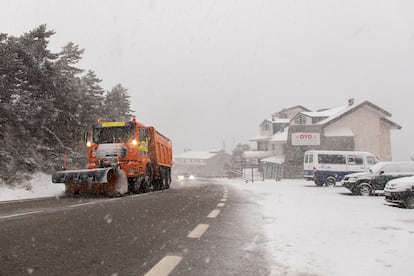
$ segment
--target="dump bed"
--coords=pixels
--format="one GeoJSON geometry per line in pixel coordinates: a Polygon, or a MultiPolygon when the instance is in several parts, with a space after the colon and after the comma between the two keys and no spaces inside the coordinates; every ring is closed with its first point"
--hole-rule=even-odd
{"type": "Polygon", "coordinates": [[[149,156],[153,163],[161,166],[168,167],[172,168],[172,145],[171,140],[166,137],[157,131],[156,131],[154,127],[149,127],[150,138],[148,144],[148,148],[149,156]]]}

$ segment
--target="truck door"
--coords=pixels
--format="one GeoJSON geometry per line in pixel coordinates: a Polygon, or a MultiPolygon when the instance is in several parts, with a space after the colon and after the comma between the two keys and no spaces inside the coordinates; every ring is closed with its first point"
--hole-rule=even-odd
{"type": "Polygon", "coordinates": [[[349,173],[356,172],[360,172],[365,170],[365,166],[363,158],[363,155],[349,154],[351,155],[347,155],[347,161],[348,171],[349,173]]]}

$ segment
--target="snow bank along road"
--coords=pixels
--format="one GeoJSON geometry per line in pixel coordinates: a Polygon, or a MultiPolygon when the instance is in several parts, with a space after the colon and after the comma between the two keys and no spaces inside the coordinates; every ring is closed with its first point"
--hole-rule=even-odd
{"type": "Polygon", "coordinates": [[[261,220],[258,207],[253,199],[245,199],[239,191],[221,184],[198,180],[179,184],[175,182],[170,190],[111,199],[105,198],[54,198],[0,203],[0,275],[158,275],[269,275],[266,252],[254,249],[256,244],[264,241],[259,224],[261,220]]]}

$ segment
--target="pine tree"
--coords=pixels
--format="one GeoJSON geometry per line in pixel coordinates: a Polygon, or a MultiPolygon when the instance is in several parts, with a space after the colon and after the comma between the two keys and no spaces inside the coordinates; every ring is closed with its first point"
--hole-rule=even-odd
{"type": "Polygon", "coordinates": [[[18,182],[38,170],[49,172],[60,168],[64,154],[67,153],[78,166],[86,161],[85,145],[83,139],[83,132],[88,130],[95,120],[100,117],[110,120],[128,120],[131,115],[129,96],[126,88],[119,84],[114,87],[104,96],[104,91],[100,85],[101,80],[91,71],[85,72],[76,66],[81,59],[84,52],[79,46],[71,42],[64,46],[60,53],[53,53],[48,49],[49,39],[53,36],[54,31],[47,30],[46,25],[41,25],[33,30],[18,37],[0,34],[0,126],[2,130],[0,134],[0,165],[2,169],[0,180],[9,183],[18,182]]]}
{"type": "Polygon", "coordinates": [[[120,84],[115,85],[110,91],[108,91],[103,102],[104,104],[103,109],[105,113],[103,114],[102,119],[106,121],[124,121],[129,120],[132,115],[133,110],[130,109],[130,103],[129,99],[130,97],[127,92],[127,89],[120,84]]]}

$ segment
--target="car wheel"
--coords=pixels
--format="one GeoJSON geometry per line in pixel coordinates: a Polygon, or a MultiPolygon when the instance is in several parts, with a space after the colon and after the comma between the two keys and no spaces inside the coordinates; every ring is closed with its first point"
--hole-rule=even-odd
{"type": "Polygon", "coordinates": [[[403,204],[405,208],[409,209],[413,209],[414,207],[414,198],[412,195],[411,197],[407,197],[404,201],[403,204]]]}
{"type": "Polygon", "coordinates": [[[331,177],[326,178],[325,182],[326,186],[331,187],[336,185],[336,180],[335,178],[331,176],[331,177]]]}
{"type": "Polygon", "coordinates": [[[359,187],[359,194],[363,196],[370,196],[372,191],[371,186],[365,183],[364,184],[360,184],[359,187]]]}

